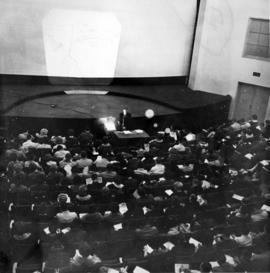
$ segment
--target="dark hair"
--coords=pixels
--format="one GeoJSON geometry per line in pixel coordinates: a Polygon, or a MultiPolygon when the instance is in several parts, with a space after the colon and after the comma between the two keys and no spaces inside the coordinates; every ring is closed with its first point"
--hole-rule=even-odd
{"type": "Polygon", "coordinates": [[[81,156],[83,158],[87,157],[87,152],[83,150],[83,152],[82,150],[80,154],[81,156]]]}
{"type": "Polygon", "coordinates": [[[217,260],[217,261],[219,264],[220,265],[224,264],[225,262],[226,264],[226,258],[224,254],[220,254],[220,255],[217,260]]]}
{"type": "Polygon", "coordinates": [[[200,265],[200,269],[201,273],[207,273],[211,271],[212,269],[212,267],[210,263],[208,262],[202,262],[200,265]]]}
{"type": "Polygon", "coordinates": [[[34,163],[30,163],[29,166],[28,170],[30,171],[28,172],[32,172],[36,171],[37,167],[38,166],[34,163]]]}
{"type": "Polygon", "coordinates": [[[69,136],[73,136],[74,134],[74,130],[72,129],[68,129],[67,134],[69,136]]]}
{"type": "Polygon", "coordinates": [[[68,206],[67,203],[61,202],[60,205],[60,209],[61,211],[65,211],[68,210],[68,206]]]}
{"type": "Polygon", "coordinates": [[[252,119],[257,120],[258,116],[255,114],[253,114],[252,117],[252,119]]]}
{"type": "Polygon", "coordinates": [[[252,255],[252,254],[251,250],[245,249],[241,252],[240,256],[243,260],[248,261],[251,259],[252,255]]]}
{"type": "Polygon", "coordinates": [[[91,249],[90,245],[86,242],[82,242],[79,246],[79,250],[80,254],[84,257],[87,257],[90,253],[91,249]]]}
{"type": "Polygon", "coordinates": [[[241,227],[241,233],[244,235],[248,235],[248,234],[250,231],[249,227],[247,226],[249,225],[243,224],[241,227]]]}

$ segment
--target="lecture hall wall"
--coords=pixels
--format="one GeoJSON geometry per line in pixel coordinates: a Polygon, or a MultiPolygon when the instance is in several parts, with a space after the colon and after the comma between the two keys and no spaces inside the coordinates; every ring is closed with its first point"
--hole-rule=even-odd
{"type": "Polygon", "coordinates": [[[270,0],[264,0],[201,0],[201,4],[198,25],[195,42],[189,85],[190,89],[198,90],[232,96],[232,103],[230,111],[230,117],[233,117],[235,109],[235,101],[239,82],[261,86],[270,87],[270,62],[242,57],[244,48],[249,18],[254,18],[269,19],[270,13],[270,0]],[[261,73],[261,77],[254,77],[252,72],[257,72],[261,73]]]}
{"type": "Polygon", "coordinates": [[[7,74],[50,76],[79,77],[147,77],[186,76],[188,71],[197,4],[196,0],[77,0],[19,0],[0,1],[1,16],[0,21],[0,73],[7,74]]]}

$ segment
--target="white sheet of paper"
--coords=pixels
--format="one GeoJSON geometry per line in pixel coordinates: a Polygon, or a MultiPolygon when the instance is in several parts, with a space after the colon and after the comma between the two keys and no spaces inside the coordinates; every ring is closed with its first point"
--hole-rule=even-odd
{"type": "Polygon", "coordinates": [[[111,211],[106,211],[105,210],[104,215],[110,215],[111,213],[111,211]]]}
{"type": "Polygon", "coordinates": [[[79,216],[79,218],[81,218],[86,215],[88,214],[86,213],[80,213],[79,216]]]}
{"type": "Polygon", "coordinates": [[[218,267],[219,267],[219,266],[218,262],[214,261],[211,261],[210,263],[213,269],[213,267],[218,267]]]}
{"type": "Polygon", "coordinates": [[[141,208],[143,209],[144,216],[148,211],[149,213],[150,209],[146,207],[141,208]]]}
{"type": "Polygon", "coordinates": [[[208,181],[204,180],[202,182],[202,186],[200,186],[204,189],[209,189],[211,185],[208,181]]]}
{"type": "Polygon", "coordinates": [[[229,256],[230,255],[225,254],[226,260],[226,262],[234,266],[236,265],[235,261],[234,261],[233,257],[229,256]]]}
{"type": "Polygon", "coordinates": [[[126,203],[120,203],[119,206],[119,211],[121,214],[125,214],[128,210],[126,203]]]}
{"type": "Polygon", "coordinates": [[[107,273],[119,273],[119,271],[115,269],[111,268],[108,268],[108,269],[107,273]]]}
{"type": "Polygon", "coordinates": [[[172,190],[168,189],[169,190],[165,190],[165,193],[169,196],[171,196],[174,192],[172,190]]]}
{"type": "Polygon", "coordinates": [[[117,231],[123,229],[122,223],[118,223],[120,224],[117,224],[113,226],[115,231],[117,231]]]}
{"type": "Polygon", "coordinates": [[[180,273],[184,272],[185,269],[189,269],[190,265],[189,267],[189,264],[175,264],[174,269],[175,269],[175,273],[180,273]]]}
{"type": "Polygon", "coordinates": [[[171,250],[172,250],[173,246],[174,247],[176,246],[172,243],[168,241],[169,242],[165,242],[163,245],[166,249],[171,250]]]}
{"type": "Polygon", "coordinates": [[[189,240],[189,244],[193,244],[197,249],[201,244],[202,246],[202,243],[191,237],[189,240]]]}
{"type": "Polygon", "coordinates": [[[144,246],[144,250],[148,253],[150,254],[154,251],[153,248],[151,248],[148,244],[144,246]]]}
{"type": "Polygon", "coordinates": [[[245,155],[245,158],[249,159],[249,160],[254,156],[250,153],[249,153],[245,155]]]}
{"type": "Polygon", "coordinates": [[[98,183],[102,183],[103,181],[102,177],[97,177],[97,179],[98,183]]]}
{"type": "Polygon", "coordinates": [[[68,227],[63,229],[62,230],[63,235],[64,234],[68,233],[68,232],[72,229],[68,227]]]}
{"type": "Polygon", "coordinates": [[[133,273],[150,273],[150,271],[144,269],[138,266],[136,266],[133,271],[133,273]]]}
{"type": "Polygon", "coordinates": [[[245,198],[244,197],[237,194],[233,194],[232,198],[237,200],[241,201],[245,198]]]}
{"type": "Polygon", "coordinates": [[[45,233],[46,234],[50,234],[50,232],[49,227],[47,227],[43,229],[45,233]]]}
{"type": "Polygon", "coordinates": [[[261,208],[261,210],[266,210],[264,211],[270,212],[270,207],[264,204],[261,208]]]}
{"type": "Polygon", "coordinates": [[[266,160],[263,160],[259,162],[264,166],[270,165],[268,164],[270,163],[266,160]]]}
{"type": "Polygon", "coordinates": [[[191,133],[190,133],[184,137],[187,139],[185,140],[190,141],[194,141],[196,139],[196,135],[195,135],[191,133]]]}
{"type": "Polygon", "coordinates": [[[140,199],[140,195],[138,193],[137,189],[133,192],[133,195],[136,199],[140,199]]]}

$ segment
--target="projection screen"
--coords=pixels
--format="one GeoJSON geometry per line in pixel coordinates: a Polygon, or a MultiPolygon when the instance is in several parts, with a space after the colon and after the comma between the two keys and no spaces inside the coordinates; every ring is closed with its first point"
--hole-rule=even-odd
{"type": "Polygon", "coordinates": [[[1,15],[0,22],[0,74],[7,74],[92,78],[107,77],[150,77],[187,76],[195,22],[197,0],[90,0],[7,0],[0,2],[1,15]]]}

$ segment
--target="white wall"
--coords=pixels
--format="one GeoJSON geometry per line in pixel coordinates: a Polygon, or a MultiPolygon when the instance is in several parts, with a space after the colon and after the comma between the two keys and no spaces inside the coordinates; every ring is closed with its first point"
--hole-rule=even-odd
{"type": "MultiPolygon", "coordinates": [[[[47,52],[44,44],[47,41],[43,34],[43,26],[44,18],[48,18],[48,14],[52,11],[71,11],[86,18],[85,12],[98,12],[114,16],[119,23],[121,31],[119,43],[115,43],[111,56],[116,56],[115,64],[112,63],[114,77],[144,77],[167,76],[178,76],[187,75],[196,9],[196,0],[75,0],[1,0],[0,5],[1,14],[0,21],[0,73],[11,74],[63,76],[80,76],[78,71],[71,69],[66,69],[67,64],[70,60],[63,60],[62,68],[57,61],[57,69],[48,69],[46,64],[51,63],[50,67],[54,67],[52,62],[53,54],[47,52]]],[[[93,67],[98,66],[103,62],[96,63],[92,58],[90,53],[85,59],[90,58],[91,68],[83,63],[83,76],[90,77],[97,76],[104,77],[111,76],[112,71],[100,68],[104,73],[93,74],[93,67]]],[[[70,23],[69,19],[74,15],[63,17],[57,21],[54,16],[53,20],[57,29],[63,22],[63,35],[66,26],[70,23]]],[[[92,16],[88,15],[89,24],[94,27],[92,16]]],[[[67,35],[72,35],[72,27],[69,28],[67,35]]],[[[93,50],[90,45],[89,51],[93,50]]],[[[78,58],[81,63],[82,58],[78,58]]]]}
{"type": "Polygon", "coordinates": [[[248,25],[248,20],[250,17],[268,19],[270,15],[270,0],[201,0],[201,6],[196,37],[189,84],[190,88],[225,95],[231,95],[233,99],[230,116],[233,117],[235,99],[239,82],[243,82],[261,86],[270,87],[270,62],[246,58],[242,57],[248,25]],[[254,77],[252,72],[257,72],[261,73],[260,78],[254,77]]]}

